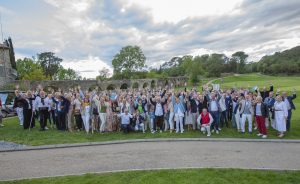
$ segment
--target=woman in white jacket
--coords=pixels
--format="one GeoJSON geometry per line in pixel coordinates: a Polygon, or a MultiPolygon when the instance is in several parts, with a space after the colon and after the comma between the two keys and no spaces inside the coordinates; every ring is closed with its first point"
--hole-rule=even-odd
{"type": "Polygon", "coordinates": [[[276,130],[278,131],[278,137],[281,138],[284,136],[284,132],[286,131],[286,124],[288,113],[287,107],[285,103],[282,101],[282,97],[281,96],[277,96],[276,99],[276,101],[274,105],[275,119],[276,130]]]}

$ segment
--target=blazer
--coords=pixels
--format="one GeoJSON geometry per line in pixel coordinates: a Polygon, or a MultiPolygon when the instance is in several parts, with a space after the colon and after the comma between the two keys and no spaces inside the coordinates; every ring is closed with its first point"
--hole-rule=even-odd
{"type": "Polygon", "coordinates": [[[191,107],[191,112],[193,113],[197,113],[197,108],[199,111],[200,112],[201,112],[203,107],[202,101],[201,103],[199,100],[192,99],[191,95],[190,97],[189,95],[189,99],[191,107]],[[196,101],[198,101],[198,106],[196,102],[196,101]]]}
{"type": "MultiPolygon", "coordinates": [[[[266,104],[262,103],[261,104],[261,113],[263,117],[268,117],[268,108],[266,104]]],[[[256,111],[257,103],[255,103],[254,108],[254,115],[256,115],[256,111]]]]}
{"type": "Polygon", "coordinates": [[[296,108],[293,102],[294,101],[292,100],[296,98],[296,94],[291,95],[293,96],[288,96],[286,97],[290,104],[291,108],[291,109],[295,110],[296,108]]]}

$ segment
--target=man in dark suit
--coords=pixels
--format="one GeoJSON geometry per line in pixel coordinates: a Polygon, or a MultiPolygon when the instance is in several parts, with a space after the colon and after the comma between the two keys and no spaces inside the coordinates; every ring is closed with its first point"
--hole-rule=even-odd
{"type": "Polygon", "coordinates": [[[288,132],[290,130],[292,113],[293,112],[291,111],[296,109],[294,104],[293,101],[296,97],[296,91],[295,89],[292,93],[292,96],[288,96],[287,92],[283,92],[282,94],[283,100],[284,101],[286,105],[288,110],[288,114],[286,128],[288,132]]]}
{"type": "Polygon", "coordinates": [[[197,125],[197,122],[196,122],[198,118],[200,112],[202,112],[202,110],[203,106],[201,100],[200,102],[199,96],[195,93],[191,93],[189,97],[189,99],[191,107],[191,111],[193,119],[193,130],[197,129],[196,128],[196,124],[198,127],[197,127],[199,130],[199,125],[197,125]]]}

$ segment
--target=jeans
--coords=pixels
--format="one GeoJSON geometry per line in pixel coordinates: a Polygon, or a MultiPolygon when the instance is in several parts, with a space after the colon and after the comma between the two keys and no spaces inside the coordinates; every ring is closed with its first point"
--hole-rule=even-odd
{"type": "Polygon", "coordinates": [[[219,125],[220,115],[219,111],[211,111],[210,113],[212,116],[214,120],[211,126],[211,129],[218,130],[219,129],[219,125]]]}
{"type": "Polygon", "coordinates": [[[225,122],[225,124],[228,129],[228,121],[227,112],[225,111],[223,111],[222,110],[220,119],[221,125],[222,128],[224,124],[224,120],[225,122]]]}
{"type": "Polygon", "coordinates": [[[183,127],[183,116],[178,115],[180,114],[175,114],[176,122],[176,133],[178,133],[180,131],[182,134],[184,130],[183,127]]]}
{"type": "Polygon", "coordinates": [[[232,128],[236,128],[237,126],[235,115],[236,114],[232,113],[232,118],[233,116],[232,120],[231,118],[232,128]]]}
{"type": "Polygon", "coordinates": [[[127,133],[132,130],[131,125],[127,124],[121,124],[121,128],[125,134],[126,133],[127,133]]]}
{"type": "Polygon", "coordinates": [[[170,130],[174,130],[174,112],[170,112],[169,119],[169,124],[170,130]]]}

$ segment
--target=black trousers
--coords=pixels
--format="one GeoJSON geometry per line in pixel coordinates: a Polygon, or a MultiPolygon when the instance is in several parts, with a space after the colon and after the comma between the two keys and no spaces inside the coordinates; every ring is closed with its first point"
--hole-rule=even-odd
{"type": "Polygon", "coordinates": [[[161,131],[162,129],[163,131],[163,128],[164,116],[163,115],[161,116],[155,116],[155,119],[154,130],[158,129],[156,128],[159,127],[161,131]]]}
{"type": "Polygon", "coordinates": [[[128,132],[133,130],[132,126],[129,124],[122,124],[121,126],[121,130],[122,129],[124,133],[128,133],[128,132]]]}
{"type": "Polygon", "coordinates": [[[57,127],[58,130],[66,130],[66,114],[63,112],[58,112],[57,114],[58,118],[57,127]]]}
{"type": "Polygon", "coordinates": [[[24,120],[23,127],[24,129],[28,129],[30,125],[32,126],[29,128],[33,128],[34,124],[34,119],[32,109],[24,109],[23,112],[24,120]]]}
{"type": "Polygon", "coordinates": [[[42,130],[45,130],[45,128],[47,121],[48,110],[41,110],[39,111],[40,121],[40,125],[42,130]]]}
{"type": "Polygon", "coordinates": [[[222,129],[224,125],[225,124],[228,129],[228,122],[227,111],[222,111],[221,114],[220,121],[222,129]]]}
{"type": "Polygon", "coordinates": [[[57,124],[56,121],[55,110],[51,110],[49,113],[49,123],[52,124],[52,122],[55,126],[57,124]]]}
{"type": "Polygon", "coordinates": [[[82,129],[82,119],[81,114],[75,114],[74,117],[75,115],[75,119],[76,125],[78,129],[82,129]]]}

